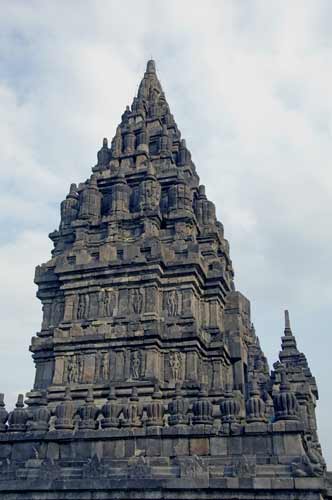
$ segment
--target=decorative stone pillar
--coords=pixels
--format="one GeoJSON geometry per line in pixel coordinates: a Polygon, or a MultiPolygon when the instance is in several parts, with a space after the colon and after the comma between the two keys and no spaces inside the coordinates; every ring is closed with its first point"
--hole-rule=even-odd
{"type": "Polygon", "coordinates": [[[145,297],[145,311],[144,316],[153,314],[158,315],[160,306],[159,303],[159,291],[157,286],[151,285],[153,286],[146,286],[145,289],[146,292],[145,297]]]}
{"type": "Polygon", "coordinates": [[[109,148],[108,147],[108,142],[107,138],[104,138],[103,141],[102,148],[98,151],[97,156],[97,161],[98,159],[97,165],[101,171],[102,170],[105,169],[109,164],[111,157],[111,152],[109,148]]]}
{"type": "Polygon", "coordinates": [[[145,378],[149,378],[156,379],[158,376],[160,372],[160,354],[158,350],[156,349],[147,349],[145,355],[145,371],[144,376],[145,378]]]}
{"type": "Polygon", "coordinates": [[[101,412],[104,418],[102,418],[101,423],[101,427],[106,429],[107,428],[114,428],[118,427],[119,423],[119,414],[121,410],[121,406],[117,403],[116,390],[114,386],[110,386],[109,394],[106,402],[103,406],[101,412]]]}
{"type": "Polygon", "coordinates": [[[170,414],[169,419],[169,425],[184,425],[188,424],[188,415],[189,405],[187,399],[183,398],[180,384],[176,384],[175,394],[172,401],[168,404],[168,410],[170,414]]]}
{"type": "Polygon", "coordinates": [[[241,409],[241,405],[239,400],[234,396],[230,386],[228,384],[225,391],[224,396],[220,404],[220,408],[222,420],[225,423],[230,423],[237,422],[239,419],[241,409]]]}
{"type": "Polygon", "coordinates": [[[70,322],[74,319],[76,319],[75,314],[75,304],[75,300],[76,296],[78,299],[78,295],[66,295],[65,298],[64,318],[63,321],[66,322],[70,322]]]}
{"type": "Polygon", "coordinates": [[[181,315],[184,316],[189,317],[193,317],[193,308],[194,296],[193,291],[190,287],[185,289],[181,289],[181,294],[182,302],[181,307],[182,305],[181,315]]]}
{"type": "Polygon", "coordinates": [[[174,214],[175,215],[180,211],[192,212],[192,195],[191,190],[184,180],[180,172],[176,183],[172,185],[169,189],[168,196],[168,210],[170,215],[174,214]]]}
{"type": "Polygon", "coordinates": [[[132,124],[129,124],[127,132],[124,135],[124,153],[126,154],[130,154],[134,153],[135,149],[135,135],[132,124]]]}
{"type": "Polygon", "coordinates": [[[148,153],[149,151],[149,141],[148,132],[145,123],[143,123],[141,128],[137,137],[137,151],[141,152],[142,151],[148,153]]]}
{"type": "Polygon", "coordinates": [[[79,196],[77,192],[77,188],[76,184],[71,184],[69,193],[66,198],[61,204],[61,216],[60,229],[64,229],[70,226],[73,221],[77,219],[79,210],[79,196]]]}
{"type": "Polygon", "coordinates": [[[198,399],[194,402],[192,407],[193,415],[193,423],[196,424],[212,425],[213,421],[212,411],[213,411],[212,403],[208,400],[208,392],[206,387],[202,386],[200,391],[198,395],[198,399]]]}
{"type": "Polygon", "coordinates": [[[113,159],[118,158],[119,158],[122,152],[122,139],[121,126],[119,125],[116,130],[116,133],[112,141],[111,146],[111,155],[113,159]]]}
{"type": "Polygon", "coordinates": [[[275,394],[273,398],[274,407],[275,411],[275,416],[276,420],[299,420],[299,405],[296,396],[292,390],[288,382],[285,369],[282,369],[281,373],[281,377],[280,388],[279,393],[275,394]]]}
{"type": "Polygon", "coordinates": [[[180,143],[179,149],[178,160],[178,164],[179,166],[183,166],[187,164],[190,157],[189,152],[186,146],[186,142],[185,139],[182,139],[180,143]]]}
{"type": "Polygon", "coordinates": [[[218,359],[216,359],[212,361],[212,390],[216,391],[220,391],[221,388],[223,383],[222,368],[222,360],[218,359]]]}
{"type": "Polygon", "coordinates": [[[170,155],[169,145],[170,145],[168,129],[166,124],[164,124],[162,128],[162,131],[160,143],[160,152],[162,156],[165,156],[170,155]]]}
{"type": "Polygon", "coordinates": [[[6,432],[7,428],[7,427],[6,423],[8,419],[8,415],[9,415],[5,407],[4,398],[4,394],[2,393],[0,393],[0,432],[6,432]]]}
{"type": "Polygon", "coordinates": [[[155,170],[151,163],[149,164],[147,174],[144,178],[139,187],[139,208],[141,211],[150,210],[156,210],[159,208],[161,192],[161,187],[155,175],[155,170]]]}
{"type": "Polygon", "coordinates": [[[126,359],[129,358],[129,352],[127,357],[126,355],[126,351],[123,349],[116,351],[115,368],[115,373],[114,380],[121,381],[130,377],[130,361],[126,362],[126,359]]]}
{"type": "Polygon", "coordinates": [[[93,430],[98,427],[98,423],[96,420],[99,413],[99,410],[95,404],[94,405],[93,387],[89,387],[86,399],[85,404],[80,407],[78,411],[79,417],[80,415],[79,429],[86,430],[88,429],[93,430]]]}
{"type": "Polygon", "coordinates": [[[162,402],[162,395],[159,388],[158,384],[156,384],[152,396],[152,401],[146,405],[146,409],[148,418],[146,424],[148,426],[163,426],[164,406],[162,402]]]}
{"type": "Polygon", "coordinates": [[[55,365],[53,379],[53,384],[56,385],[61,385],[65,382],[64,379],[64,357],[62,356],[56,356],[55,361],[55,365]]]}
{"type": "Polygon", "coordinates": [[[130,189],[122,172],[118,172],[117,176],[113,180],[113,184],[111,188],[111,193],[109,211],[109,215],[123,215],[129,212],[129,199],[130,189]]]}
{"type": "Polygon", "coordinates": [[[19,394],[18,397],[15,409],[9,414],[8,419],[8,432],[25,432],[27,428],[28,414],[27,410],[24,406],[24,398],[23,394],[19,394]]]}
{"type": "Polygon", "coordinates": [[[123,412],[123,418],[122,425],[125,427],[141,427],[142,425],[141,417],[142,415],[141,409],[138,403],[139,399],[138,396],[137,387],[132,387],[132,393],[130,397],[130,402],[124,405],[122,410],[123,412]]]}
{"type": "Polygon", "coordinates": [[[212,328],[220,328],[221,323],[220,318],[221,314],[221,310],[220,303],[216,300],[210,300],[208,304],[209,304],[209,327],[212,328]]]}
{"type": "Polygon", "coordinates": [[[52,300],[50,299],[44,301],[42,309],[43,311],[43,316],[41,328],[42,331],[48,329],[50,323],[52,310],[52,300]]]}
{"type": "Polygon", "coordinates": [[[193,351],[190,351],[186,353],[186,380],[192,382],[197,382],[198,378],[198,367],[199,361],[197,352],[193,351]]]}
{"type": "Polygon", "coordinates": [[[51,412],[47,406],[47,402],[46,391],[42,396],[39,404],[35,407],[31,409],[32,416],[32,420],[29,424],[29,430],[34,431],[43,431],[47,432],[49,428],[49,421],[51,416],[51,412]]]}
{"type": "Polygon", "coordinates": [[[92,175],[85,188],[81,191],[80,198],[80,208],[79,217],[82,219],[99,218],[101,213],[101,203],[102,195],[98,189],[96,176],[92,175]]]}
{"type": "Polygon", "coordinates": [[[261,399],[256,377],[254,375],[252,382],[252,387],[250,392],[250,396],[246,403],[246,419],[248,423],[259,422],[266,422],[265,405],[264,401],[261,399]]]}
{"type": "Polygon", "coordinates": [[[70,387],[66,387],[65,394],[63,401],[59,404],[57,406],[55,410],[55,414],[56,418],[55,423],[55,429],[57,430],[70,431],[74,429],[74,422],[73,418],[75,413],[75,405],[72,400],[70,389],[70,387]]]}
{"type": "Polygon", "coordinates": [[[203,225],[210,225],[216,223],[216,212],[214,203],[208,200],[205,193],[205,186],[200,184],[198,191],[198,197],[195,204],[195,211],[198,222],[203,225]]]}

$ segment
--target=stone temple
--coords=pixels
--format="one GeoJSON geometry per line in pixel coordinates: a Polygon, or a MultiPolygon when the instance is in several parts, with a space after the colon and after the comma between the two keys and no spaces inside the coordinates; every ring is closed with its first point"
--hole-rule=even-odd
{"type": "Polygon", "coordinates": [[[317,432],[315,413],[318,390],[306,358],[298,349],[287,310],[279,357],[270,370],[251,321],[249,300],[234,287],[232,262],[222,223],[216,219],[215,206],[207,197],[186,144],[171,113],[156,72],[154,61],[150,60],[131,107],[127,107],[111,143],[104,139],[90,178],[77,186],[73,183],[61,207],[60,227],[49,235],[54,245],[50,261],[37,267],[35,277],[43,312],[41,328],[30,344],[36,370],[33,388],[25,397],[19,394],[15,410],[6,411],[3,393],[0,399],[0,498],[8,500],[78,500],[82,499],[257,500],[315,500],[332,497],[332,483],[323,458],[317,432]]]}

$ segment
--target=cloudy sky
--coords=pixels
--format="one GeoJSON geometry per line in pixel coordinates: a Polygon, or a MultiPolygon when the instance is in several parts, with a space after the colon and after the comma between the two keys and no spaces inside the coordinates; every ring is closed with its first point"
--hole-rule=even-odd
{"type": "Polygon", "coordinates": [[[47,234],[59,225],[59,202],[64,198],[70,183],[85,180],[96,161],[96,153],[104,136],[112,137],[126,104],[130,104],[145,69],[146,60],[153,56],[168,101],[190,149],[208,196],[214,201],[231,245],[237,287],[251,300],[253,319],[263,347],[272,365],[277,358],[283,326],[283,310],[288,307],[299,348],[305,352],[320,389],[318,417],[321,440],[326,459],[332,466],[332,435],[329,424],[332,409],[331,364],[332,239],[331,229],[332,211],[332,31],[332,1],[285,1],[197,1],[155,0],[135,2],[59,0],[55,2],[0,0],[0,166],[1,172],[0,221],[1,303],[0,386],[10,407],[17,393],[29,390],[32,386],[33,368],[28,348],[31,336],[40,328],[41,311],[33,282],[34,266],[48,260],[51,247],[47,234]]]}

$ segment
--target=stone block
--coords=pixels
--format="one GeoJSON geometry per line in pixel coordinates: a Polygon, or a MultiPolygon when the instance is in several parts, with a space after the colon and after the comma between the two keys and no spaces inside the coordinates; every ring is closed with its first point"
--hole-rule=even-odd
{"type": "Polygon", "coordinates": [[[161,455],[164,456],[171,457],[175,455],[174,451],[173,440],[165,437],[163,437],[161,443],[161,455]]]}
{"type": "Polygon", "coordinates": [[[233,437],[229,438],[227,442],[228,446],[228,454],[233,455],[240,455],[243,453],[242,440],[242,436],[231,436],[233,437]]]}
{"type": "Polygon", "coordinates": [[[21,461],[26,460],[33,458],[35,458],[36,453],[36,449],[40,446],[36,443],[32,442],[26,442],[24,443],[15,443],[15,444],[12,449],[11,459],[13,460],[17,460],[21,461]]]}
{"type": "Polygon", "coordinates": [[[255,489],[260,489],[267,490],[271,489],[271,478],[261,477],[255,477],[253,480],[253,485],[255,489]]]}
{"type": "Polygon", "coordinates": [[[149,456],[160,456],[161,454],[161,443],[160,438],[154,438],[156,439],[149,438],[147,439],[146,450],[146,455],[149,456]]]}
{"type": "Polygon", "coordinates": [[[68,443],[61,443],[60,446],[60,459],[69,459],[73,458],[72,443],[70,442],[68,443]]]}
{"type": "Polygon", "coordinates": [[[227,488],[230,489],[238,489],[239,487],[239,478],[235,477],[228,477],[227,480],[227,488]]]}
{"type": "Polygon", "coordinates": [[[285,432],[301,432],[303,429],[303,425],[301,422],[294,420],[287,420],[289,421],[285,421],[285,432]]]}
{"type": "Polygon", "coordinates": [[[110,441],[104,441],[103,444],[103,456],[106,458],[115,458],[119,459],[124,457],[125,455],[125,448],[124,441],[122,440],[114,440],[110,441]]]}
{"type": "Polygon", "coordinates": [[[196,455],[201,456],[208,455],[209,453],[209,439],[207,438],[193,438],[191,439],[190,440],[190,455],[196,455]]]}
{"type": "Polygon", "coordinates": [[[103,457],[104,450],[103,445],[103,441],[92,441],[91,444],[91,456],[93,457],[97,457],[100,461],[103,457]]]}
{"type": "Polygon", "coordinates": [[[134,438],[132,439],[125,439],[124,442],[124,456],[127,457],[132,457],[135,455],[135,451],[136,447],[135,446],[135,442],[134,438]]]}
{"type": "Polygon", "coordinates": [[[49,442],[47,447],[47,451],[46,455],[47,459],[54,460],[58,460],[60,456],[60,448],[58,443],[53,442],[49,442]]]}
{"type": "Polygon", "coordinates": [[[73,444],[72,448],[74,457],[72,458],[80,459],[91,458],[92,454],[92,444],[90,440],[81,440],[81,441],[73,443],[73,444]]]}
{"type": "Polygon", "coordinates": [[[304,477],[300,478],[295,478],[294,481],[295,487],[296,489],[305,490],[320,490],[325,487],[324,486],[324,480],[323,478],[311,477],[304,477]]]}
{"type": "Polygon", "coordinates": [[[280,490],[284,489],[289,490],[293,489],[295,485],[294,480],[293,478],[273,478],[271,481],[271,488],[274,489],[280,490]]]}
{"type": "Polygon", "coordinates": [[[173,452],[173,456],[178,456],[189,455],[189,440],[186,438],[178,438],[173,440],[173,447],[172,445],[173,452]]]}
{"type": "Polygon", "coordinates": [[[221,437],[211,437],[210,440],[210,452],[212,456],[216,456],[220,455],[224,456],[227,455],[227,442],[225,438],[221,437]]]}
{"type": "Polygon", "coordinates": [[[242,440],[243,449],[243,453],[247,455],[270,455],[272,452],[272,445],[270,437],[266,434],[260,435],[259,434],[251,435],[246,434],[242,440]]]}
{"type": "Polygon", "coordinates": [[[273,432],[285,432],[285,421],[277,421],[272,424],[272,428],[273,432]]]}
{"type": "Polygon", "coordinates": [[[300,434],[285,434],[283,439],[284,443],[285,454],[288,455],[302,455],[303,453],[303,446],[301,436],[300,434]]]}
{"type": "Polygon", "coordinates": [[[277,455],[281,455],[285,454],[285,450],[284,435],[282,434],[275,434],[272,436],[273,448],[273,454],[277,455]]]}
{"type": "Polygon", "coordinates": [[[239,477],[239,489],[247,489],[251,490],[253,487],[253,483],[254,479],[253,478],[245,477],[239,477]]]}
{"type": "Polygon", "coordinates": [[[255,422],[251,423],[247,423],[245,426],[245,433],[248,434],[262,434],[267,432],[268,426],[266,423],[260,422],[255,422]]]}
{"type": "Polygon", "coordinates": [[[1,443],[0,441],[0,460],[5,459],[10,457],[12,450],[12,446],[9,444],[1,443]]]}

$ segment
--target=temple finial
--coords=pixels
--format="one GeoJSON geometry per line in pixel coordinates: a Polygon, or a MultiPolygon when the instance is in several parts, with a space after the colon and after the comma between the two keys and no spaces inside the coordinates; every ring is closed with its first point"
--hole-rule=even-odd
{"type": "Polygon", "coordinates": [[[286,310],[284,311],[285,319],[285,328],[284,332],[285,336],[291,336],[292,334],[290,323],[289,312],[290,311],[286,310]]]}
{"type": "Polygon", "coordinates": [[[147,62],[147,66],[146,71],[148,73],[156,73],[156,68],[155,61],[152,59],[151,59],[147,62]]]}

